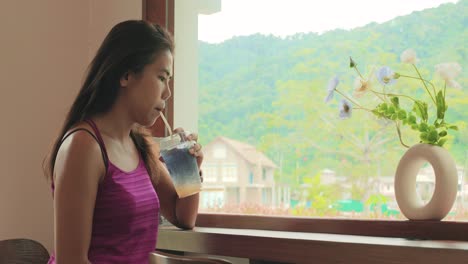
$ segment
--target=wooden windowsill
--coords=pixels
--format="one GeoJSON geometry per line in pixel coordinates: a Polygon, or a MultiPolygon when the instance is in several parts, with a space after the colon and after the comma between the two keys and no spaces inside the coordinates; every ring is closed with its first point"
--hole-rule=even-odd
{"type": "Polygon", "coordinates": [[[400,238],[378,237],[347,235],[316,233],[222,228],[197,227],[193,230],[181,230],[174,227],[167,227],[161,226],[159,232],[157,245],[158,249],[218,255],[245,258],[255,260],[290,263],[374,263],[387,264],[416,263],[434,264],[447,263],[453,264],[460,263],[467,263],[468,257],[468,242],[452,241],[412,240],[400,238]]]}
{"type": "Polygon", "coordinates": [[[226,214],[214,214],[200,213],[197,218],[196,226],[201,227],[233,228],[240,229],[253,229],[277,231],[316,233],[382,237],[389,237],[431,240],[441,240],[468,241],[468,222],[438,221],[420,221],[398,220],[378,220],[317,218],[303,217],[271,216],[246,215],[226,214]]]}

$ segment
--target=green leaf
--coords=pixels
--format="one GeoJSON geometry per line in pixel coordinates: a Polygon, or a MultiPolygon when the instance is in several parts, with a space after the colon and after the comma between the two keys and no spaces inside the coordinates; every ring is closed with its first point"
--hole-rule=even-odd
{"type": "Polygon", "coordinates": [[[401,109],[398,111],[398,119],[403,120],[405,120],[407,115],[405,110],[401,109]]]}
{"type": "Polygon", "coordinates": [[[443,130],[439,132],[439,136],[442,137],[446,136],[447,135],[447,131],[443,130]]]}
{"type": "Polygon", "coordinates": [[[427,137],[428,141],[431,143],[437,142],[438,138],[439,140],[439,136],[437,132],[437,131],[434,130],[430,130],[427,137]]]}
{"type": "Polygon", "coordinates": [[[416,124],[412,124],[411,127],[413,130],[419,130],[419,126],[416,124]]]}
{"type": "Polygon", "coordinates": [[[437,144],[437,145],[442,147],[447,140],[448,139],[440,139],[438,143],[437,144]]]}
{"type": "Polygon", "coordinates": [[[378,107],[383,111],[385,111],[389,108],[388,107],[387,103],[381,103],[381,105],[380,103],[378,107]]]}
{"type": "Polygon", "coordinates": [[[410,115],[407,117],[408,123],[412,124],[416,124],[416,117],[414,115],[410,115]]]}
{"type": "Polygon", "coordinates": [[[394,108],[399,108],[399,98],[397,97],[392,97],[391,100],[392,104],[396,107],[394,108]]]}
{"type": "Polygon", "coordinates": [[[458,127],[456,125],[452,125],[447,127],[449,129],[450,129],[458,131],[458,127]]]}
{"type": "Polygon", "coordinates": [[[395,108],[392,104],[391,106],[389,106],[386,112],[388,116],[389,115],[395,113],[395,108]]]}
{"type": "Polygon", "coordinates": [[[381,118],[379,117],[383,117],[383,114],[379,109],[375,108],[377,109],[373,109],[372,112],[375,116],[381,118]]]}
{"type": "Polygon", "coordinates": [[[442,91],[439,91],[436,96],[436,100],[437,116],[438,119],[444,119],[444,117],[446,109],[445,100],[443,96],[442,91]]]}
{"type": "Polygon", "coordinates": [[[424,121],[427,122],[428,118],[428,110],[427,103],[424,102],[419,100],[416,100],[413,106],[413,107],[412,111],[424,121]]]}
{"type": "Polygon", "coordinates": [[[428,133],[427,132],[424,132],[420,133],[420,139],[423,141],[427,141],[428,137],[428,133]]]}
{"type": "Polygon", "coordinates": [[[421,123],[419,126],[419,131],[424,132],[428,132],[429,128],[427,124],[425,123],[421,123]]]}

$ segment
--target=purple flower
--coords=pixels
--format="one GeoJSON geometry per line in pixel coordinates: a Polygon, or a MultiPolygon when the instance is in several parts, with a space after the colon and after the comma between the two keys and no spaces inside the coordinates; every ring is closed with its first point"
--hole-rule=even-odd
{"type": "Polygon", "coordinates": [[[341,101],[340,107],[340,111],[339,116],[341,119],[345,119],[350,117],[352,112],[352,108],[350,104],[347,100],[343,99],[341,101]]]}
{"type": "Polygon", "coordinates": [[[391,85],[395,83],[396,82],[395,77],[395,73],[387,66],[383,66],[385,67],[381,67],[376,74],[376,76],[379,82],[383,85],[391,85]]]}
{"type": "Polygon", "coordinates": [[[331,79],[330,79],[328,83],[327,90],[328,93],[326,99],[325,97],[325,102],[327,103],[332,99],[333,99],[334,92],[336,88],[339,83],[339,81],[338,76],[336,76],[331,79]]]}

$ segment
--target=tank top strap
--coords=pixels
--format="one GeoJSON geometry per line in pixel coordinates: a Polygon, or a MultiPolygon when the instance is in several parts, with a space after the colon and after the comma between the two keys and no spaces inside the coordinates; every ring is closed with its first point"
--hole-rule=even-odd
{"type": "MultiPolygon", "coordinates": [[[[104,143],[95,123],[90,120],[88,120],[92,122],[88,122],[86,119],[85,122],[89,124],[93,130],[94,134],[87,129],[85,128],[76,128],[66,133],[60,142],[60,145],[70,136],[74,133],[78,131],[84,131],[86,132],[94,138],[100,147],[103,160],[107,173],[108,168],[108,164],[109,162],[107,154],[104,143]]],[[[53,178],[52,177],[51,186],[53,192],[54,192],[55,186],[53,178]]]]}
{"type": "Polygon", "coordinates": [[[85,122],[90,125],[97,138],[97,141],[100,146],[103,153],[105,165],[106,165],[106,169],[107,169],[109,161],[109,160],[106,148],[101,134],[95,122],[90,119],[86,119],[85,122]]]}

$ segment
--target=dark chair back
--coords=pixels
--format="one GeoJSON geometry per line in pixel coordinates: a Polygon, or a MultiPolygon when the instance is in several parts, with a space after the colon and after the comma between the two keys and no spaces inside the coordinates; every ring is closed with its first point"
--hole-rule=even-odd
{"type": "Polygon", "coordinates": [[[9,239],[0,241],[0,264],[46,264],[49,259],[49,253],[43,245],[36,241],[29,239],[9,239]]]}

